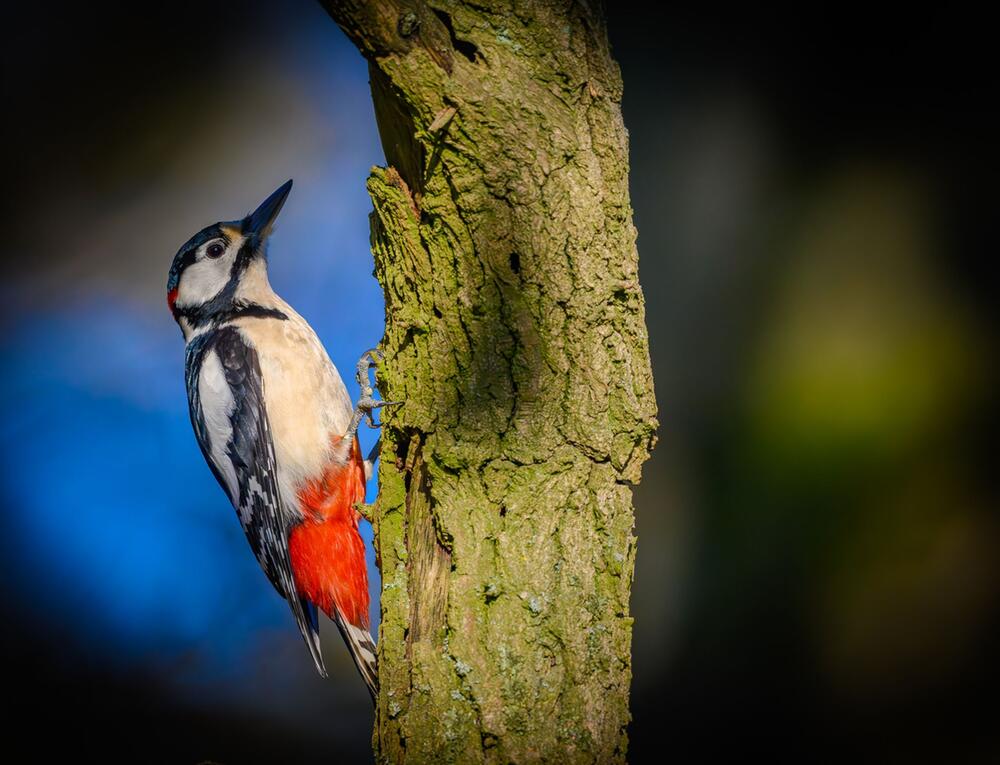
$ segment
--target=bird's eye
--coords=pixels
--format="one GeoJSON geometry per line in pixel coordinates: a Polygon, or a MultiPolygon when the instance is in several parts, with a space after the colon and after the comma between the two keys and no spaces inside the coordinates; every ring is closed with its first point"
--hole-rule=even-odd
{"type": "Polygon", "coordinates": [[[225,252],[225,248],[220,242],[214,242],[208,246],[206,253],[207,257],[215,259],[221,256],[225,252]]]}

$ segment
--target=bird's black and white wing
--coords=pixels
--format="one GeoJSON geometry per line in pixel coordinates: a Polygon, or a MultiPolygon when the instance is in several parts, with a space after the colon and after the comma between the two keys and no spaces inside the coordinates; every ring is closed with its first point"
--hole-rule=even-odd
{"type": "Polygon", "coordinates": [[[319,645],[317,613],[314,605],[297,596],[288,547],[288,533],[294,517],[283,507],[278,487],[275,453],[263,395],[263,381],[257,352],[236,327],[227,326],[204,334],[192,340],[187,349],[186,380],[192,422],[199,445],[215,476],[235,507],[252,550],[271,583],[288,602],[320,674],[326,676],[319,645]]]}

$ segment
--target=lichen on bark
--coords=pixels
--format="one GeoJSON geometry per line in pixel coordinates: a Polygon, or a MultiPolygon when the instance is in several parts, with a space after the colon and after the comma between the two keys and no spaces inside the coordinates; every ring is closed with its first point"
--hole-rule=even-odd
{"type": "Polygon", "coordinates": [[[631,489],[655,439],[655,406],[627,180],[627,136],[620,112],[621,82],[599,10],[583,2],[359,0],[324,4],[369,61],[374,103],[388,167],[374,168],[368,182],[375,272],[385,295],[386,325],[379,379],[383,397],[406,402],[385,417],[375,540],[383,578],[379,643],[380,683],[374,743],[378,762],[624,762],[627,742],[631,625],[629,598],[635,550],[631,489]]]}

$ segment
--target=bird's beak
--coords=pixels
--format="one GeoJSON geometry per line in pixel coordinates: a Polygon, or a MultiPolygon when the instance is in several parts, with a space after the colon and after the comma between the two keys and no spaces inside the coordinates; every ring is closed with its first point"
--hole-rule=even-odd
{"type": "Polygon", "coordinates": [[[253,236],[260,241],[264,240],[269,234],[274,221],[277,217],[292,187],[293,181],[289,180],[275,191],[251,214],[242,223],[242,233],[248,237],[253,236]]]}

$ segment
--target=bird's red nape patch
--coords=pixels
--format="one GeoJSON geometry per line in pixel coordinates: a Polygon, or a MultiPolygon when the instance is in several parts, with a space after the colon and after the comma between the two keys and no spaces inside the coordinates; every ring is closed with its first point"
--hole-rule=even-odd
{"type": "Polygon", "coordinates": [[[369,598],[364,544],[358,531],[359,514],[353,506],[365,499],[365,479],[359,444],[356,437],[346,464],[331,465],[320,479],[309,483],[299,493],[299,500],[306,520],[293,528],[289,536],[290,558],[298,592],[312,602],[332,619],[335,607],[349,623],[366,628],[369,624],[369,598]]]}
{"type": "Polygon", "coordinates": [[[175,288],[167,292],[167,299],[168,305],[172,314],[176,315],[175,303],[178,297],[178,288],[175,288]]]}

